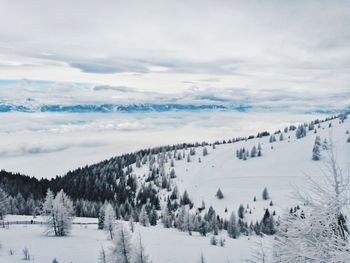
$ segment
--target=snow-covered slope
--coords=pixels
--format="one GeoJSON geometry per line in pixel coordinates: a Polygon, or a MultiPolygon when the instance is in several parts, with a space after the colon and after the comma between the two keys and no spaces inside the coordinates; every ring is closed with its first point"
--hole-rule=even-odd
{"type": "MultiPolygon", "coordinates": [[[[216,149],[206,145],[209,153],[206,157],[202,155],[203,147],[196,148],[196,155],[191,156],[191,162],[187,162],[187,158],[175,161],[174,167],[177,178],[172,179],[178,187],[181,195],[186,188],[196,207],[199,207],[204,200],[206,207],[212,206],[220,216],[230,215],[232,210],[237,211],[239,204],[249,205],[252,219],[261,219],[265,208],[269,206],[270,201],[273,200],[273,206],[270,210],[275,210],[279,216],[284,208],[297,205],[296,201],[292,197],[292,185],[302,185],[306,183],[308,177],[319,177],[326,168],[329,151],[321,149],[321,161],[312,161],[312,151],[316,135],[320,136],[322,143],[325,138],[328,142],[333,141],[333,149],[340,167],[346,170],[350,162],[350,143],[346,142],[349,135],[345,132],[350,129],[350,120],[346,119],[342,124],[337,118],[320,124],[320,129],[315,124],[316,133],[312,130],[307,132],[307,136],[296,140],[295,131],[283,132],[283,126],[281,130],[285,140],[279,142],[279,133],[276,137],[276,142],[270,143],[269,136],[231,143],[216,145],[216,149]],[[263,156],[241,160],[236,157],[236,150],[244,147],[250,151],[255,144],[256,148],[260,142],[263,156]],[[271,199],[266,201],[262,201],[262,192],[265,186],[268,189],[271,199]],[[215,195],[219,187],[223,191],[224,199],[218,199],[215,195]],[[258,202],[252,202],[255,195],[258,202]],[[201,163],[197,159],[201,157],[201,163]],[[330,128],[328,123],[332,123],[330,128]],[[227,208],[228,212],[223,211],[227,208]]],[[[141,180],[148,174],[148,164],[140,168],[133,167],[135,172],[141,180]]],[[[165,170],[171,172],[170,160],[165,165],[165,170]]],[[[186,149],[186,157],[190,150],[186,149]]],[[[170,194],[163,190],[164,195],[170,194]]]]}
{"type": "MultiPolygon", "coordinates": [[[[346,119],[342,124],[337,118],[320,124],[320,128],[315,125],[317,132],[309,131],[305,137],[296,140],[295,131],[283,132],[284,140],[279,142],[279,135],[276,135],[277,142],[269,143],[269,136],[231,143],[216,145],[215,149],[210,146],[206,146],[209,155],[203,156],[203,146],[195,148],[196,154],[190,157],[191,161],[187,163],[187,155],[191,149],[185,150],[186,158],[174,161],[174,167],[176,174],[176,178],[172,179],[172,186],[177,185],[180,195],[186,189],[195,205],[193,211],[205,201],[206,207],[212,206],[220,216],[228,218],[232,211],[237,211],[239,205],[250,206],[244,220],[248,222],[262,219],[265,207],[276,212],[276,219],[289,208],[298,204],[292,195],[292,185],[305,185],[307,175],[317,180],[325,168],[329,151],[321,149],[321,161],[312,161],[312,150],[316,135],[320,136],[322,143],[326,138],[329,144],[333,141],[333,149],[340,167],[347,173],[350,161],[350,145],[347,141],[350,129],[350,120],[346,119]],[[240,161],[236,156],[236,150],[244,147],[250,151],[253,146],[258,146],[259,142],[262,148],[262,156],[240,161]],[[271,198],[267,201],[262,200],[262,191],[266,186],[271,198]],[[224,198],[219,200],[215,195],[218,188],[222,190],[224,198]],[[252,201],[255,195],[258,201],[252,201]],[[273,206],[268,205],[272,199],[273,206]]],[[[38,225],[24,226],[12,226],[8,229],[0,229],[0,242],[4,246],[0,252],[0,262],[21,262],[21,249],[28,247],[35,258],[35,262],[47,262],[56,257],[59,262],[96,262],[101,245],[107,248],[111,245],[102,231],[97,230],[96,225],[73,225],[73,230],[71,236],[62,238],[46,237],[42,234],[44,228],[38,225]],[[8,252],[10,248],[16,251],[15,255],[10,256],[8,252]]],[[[238,239],[230,239],[225,230],[218,234],[226,239],[226,247],[214,246],[210,245],[210,235],[204,237],[195,231],[191,237],[185,232],[181,232],[173,228],[169,229],[164,228],[160,222],[157,226],[149,227],[142,227],[137,224],[135,233],[141,233],[147,251],[155,263],[172,262],[196,262],[202,252],[208,262],[242,262],[251,257],[251,250],[259,239],[256,235],[248,236],[241,235],[238,239]]],[[[134,165],[133,170],[141,183],[147,178],[149,171],[148,163],[138,168],[134,165]]],[[[170,172],[171,168],[169,159],[165,164],[165,171],[170,172]]],[[[160,193],[165,197],[171,193],[164,189],[160,193]]],[[[75,222],[87,223],[86,219],[77,218],[75,222]]],[[[12,217],[12,220],[20,220],[25,217],[12,217]]],[[[263,240],[268,243],[272,239],[268,237],[263,240]]],[[[182,150],[177,152],[183,154],[182,150]]]]}

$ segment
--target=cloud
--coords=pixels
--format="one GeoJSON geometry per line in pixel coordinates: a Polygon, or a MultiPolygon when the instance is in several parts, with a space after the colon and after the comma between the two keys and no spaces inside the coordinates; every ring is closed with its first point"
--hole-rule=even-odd
{"type": "Polygon", "coordinates": [[[350,38],[350,30],[349,1],[274,1],[270,2],[252,1],[247,2],[231,1],[222,1],[215,3],[206,0],[189,2],[179,1],[172,2],[152,0],[145,3],[130,1],[126,2],[112,1],[101,3],[97,1],[61,1],[55,4],[49,4],[43,0],[37,0],[26,3],[4,0],[0,12],[3,21],[0,25],[0,49],[1,69],[0,78],[44,78],[59,81],[76,81],[106,84],[113,86],[124,85],[151,91],[183,91],[199,79],[207,80],[220,78],[220,81],[206,81],[200,85],[210,85],[214,88],[228,88],[232,85],[257,90],[264,88],[274,89],[283,88],[287,91],[294,90],[317,90],[346,89],[349,82],[350,38]]]}
{"type": "Polygon", "coordinates": [[[28,155],[44,154],[48,154],[67,150],[71,148],[92,148],[97,147],[103,145],[99,142],[86,141],[74,142],[52,142],[48,141],[44,143],[37,142],[17,144],[17,143],[12,144],[7,147],[6,145],[1,147],[0,152],[0,158],[14,157],[28,155]]]}

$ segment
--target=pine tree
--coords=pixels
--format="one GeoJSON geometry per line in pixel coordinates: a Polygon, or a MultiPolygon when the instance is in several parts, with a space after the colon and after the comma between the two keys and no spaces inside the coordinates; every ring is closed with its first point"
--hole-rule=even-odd
{"type": "Polygon", "coordinates": [[[279,140],[281,141],[285,140],[284,139],[283,133],[280,133],[280,135],[279,140]]]}
{"type": "Polygon", "coordinates": [[[170,228],[172,225],[172,218],[170,212],[168,208],[168,206],[165,206],[162,212],[161,219],[162,222],[164,227],[166,228],[170,228]]]}
{"type": "Polygon", "coordinates": [[[210,244],[216,246],[218,242],[218,241],[215,235],[213,235],[210,239],[210,244]]]}
{"type": "Polygon", "coordinates": [[[239,206],[238,213],[239,218],[243,219],[244,217],[245,209],[243,205],[242,204],[239,206]]]}
{"type": "Polygon", "coordinates": [[[146,211],[145,206],[143,206],[140,212],[139,217],[139,221],[141,225],[147,227],[145,226],[149,226],[149,220],[148,215],[146,211]]]}
{"type": "Polygon", "coordinates": [[[257,156],[260,157],[262,156],[262,148],[260,142],[258,145],[258,152],[257,156]]]}
{"type": "Polygon", "coordinates": [[[276,230],[275,227],[275,223],[272,215],[270,215],[270,213],[268,209],[267,210],[266,208],[265,213],[261,222],[261,232],[265,233],[263,234],[271,235],[275,234],[276,230]]]}
{"type": "Polygon", "coordinates": [[[237,224],[236,216],[234,212],[233,211],[228,222],[227,230],[229,237],[233,238],[235,239],[239,237],[239,232],[240,234],[239,228],[237,224]]]}
{"type": "Polygon", "coordinates": [[[296,131],[296,138],[299,139],[306,136],[306,130],[304,125],[299,125],[296,131]]]}
{"type": "Polygon", "coordinates": [[[255,156],[256,158],[257,152],[256,146],[253,146],[251,152],[250,153],[250,157],[254,158],[255,156]]]}
{"type": "Polygon", "coordinates": [[[104,205],[100,207],[98,218],[98,229],[104,229],[105,213],[105,205],[104,205]]]}
{"type": "Polygon", "coordinates": [[[203,150],[203,156],[204,156],[208,155],[208,151],[206,147],[204,147],[203,150]]]}
{"type": "Polygon", "coordinates": [[[312,155],[312,160],[316,161],[320,160],[321,155],[320,150],[321,144],[321,140],[319,136],[316,136],[315,141],[313,148],[312,155]]]}
{"type": "Polygon", "coordinates": [[[223,199],[224,197],[224,196],[220,188],[217,190],[216,197],[219,199],[223,199]]]}
{"type": "Polygon", "coordinates": [[[158,216],[157,212],[153,207],[149,216],[149,222],[151,226],[155,226],[157,224],[158,216]]]}
{"type": "Polygon", "coordinates": [[[263,200],[268,200],[270,198],[269,195],[269,194],[266,187],[265,187],[263,191],[262,196],[263,200]]]}
{"type": "Polygon", "coordinates": [[[190,207],[192,206],[192,202],[189,197],[187,190],[185,190],[182,197],[180,201],[180,204],[184,206],[186,205],[190,205],[190,207]]]}

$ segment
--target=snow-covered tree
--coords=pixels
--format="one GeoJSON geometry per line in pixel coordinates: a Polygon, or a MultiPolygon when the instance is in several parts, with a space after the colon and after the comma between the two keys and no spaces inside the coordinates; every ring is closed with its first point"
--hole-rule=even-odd
{"type": "Polygon", "coordinates": [[[120,263],[132,263],[132,260],[134,256],[133,253],[133,248],[131,242],[131,235],[127,228],[124,227],[123,223],[121,223],[117,225],[116,230],[115,237],[113,240],[113,244],[110,255],[111,262],[120,263]]]}
{"type": "Polygon", "coordinates": [[[251,152],[250,153],[250,157],[254,158],[255,156],[256,158],[257,152],[256,146],[253,146],[251,152]]]}
{"type": "Polygon", "coordinates": [[[257,156],[260,157],[262,156],[262,148],[260,142],[258,145],[258,152],[257,156]]]}
{"type": "Polygon", "coordinates": [[[100,207],[98,218],[98,229],[104,229],[105,214],[105,210],[106,202],[104,205],[100,207]]]}
{"type": "Polygon", "coordinates": [[[236,216],[234,212],[232,212],[230,218],[228,222],[227,230],[229,237],[234,238],[234,239],[238,238],[240,233],[238,224],[237,223],[236,216]]]}
{"type": "Polygon", "coordinates": [[[208,151],[206,147],[204,147],[203,150],[203,156],[204,156],[208,155],[208,151]]]}
{"type": "Polygon", "coordinates": [[[262,196],[263,200],[268,200],[270,198],[269,195],[267,188],[265,187],[263,191],[262,196]]]}
{"type": "Polygon", "coordinates": [[[262,220],[260,224],[261,232],[267,235],[272,235],[276,232],[276,228],[274,219],[272,215],[270,213],[268,209],[266,209],[262,220]]]}
{"type": "Polygon", "coordinates": [[[170,177],[171,179],[176,178],[176,175],[175,170],[173,167],[170,172],[170,177]]]}
{"type": "Polygon", "coordinates": [[[216,197],[219,199],[223,199],[224,197],[224,196],[220,188],[217,190],[216,197]]]}
{"type": "Polygon", "coordinates": [[[114,236],[115,227],[115,223],[116,217],[115,212],[111,204],[109,203],[107,203],[105,207],[104,213],[105,217],[104,222],[104,230],[107,232],[110,239],[113,240],[114,236]]]}
{"type": "Polygon", "coordinates": [[[312,160],[316,161],[319,160],[320,160],[321,156],[320,148],[321,146],[321,140],[319,136],[316,136],[315,141],[312,152],[312,160]]]}
{"type": "Polygon", "coordinates": [[[1,221],[6,214],[8,210],[8,198],[6,193],[0,188],[0,219],[1,221]]]}
{"type": "Polygon", "coordinates": [[[242,204],[239,206],[238,213],[239,218],[243,219],[244,218],[245,210],[244,206],[242,204]]]}
{"type": "Polygon", "coordinates": [[[167,206],[164,206],[164,208],[161,215],[161,220],[162,222],[164,227],[166,228],[170,228],[172,225],[172,218],[169,210],[167,206]]]}
{"type": "Polygon", "coordinates": [[[296,138],[299,139],[306,136],[306,130],[305,125],[299,125],[296,131],[296,138]]]}
{"type": "Polygon", "coordinates": [[[349,175],[345,176],[336,163],[333,153],[331,151],[329,164],[323,178],[315,180],[309,177],[309,186],[306,190],[300,189],[295,189],[295,195],[301,203],[305,204],[301,211],[299,210],[292,214],[286,213],[280,224],[274,246],[274,261],[290,263],[293,262],[349,262],[350,241],[348,225],[346,214],[349,203],[350,180],[349,175]]]}
{"type": "Polygon", "coordinates": [[[149,226],[149,218],[147,212],[145,208],[145,207],[144,205],[141,209],[139,216],[139,221],[142,226],[149,226]]]}
{"type": "Polygon", "coordinates": [[[70,231],[74,214],[73,203],[67,195],[62,191],[58,192],[55,198],[53,193],[49,190],[48,190],[43,206],[43,215],[46,217],[47,229],[46,233],[49,234],[53,233],[56,236],[63,236],[67,235],[70,231]]]}

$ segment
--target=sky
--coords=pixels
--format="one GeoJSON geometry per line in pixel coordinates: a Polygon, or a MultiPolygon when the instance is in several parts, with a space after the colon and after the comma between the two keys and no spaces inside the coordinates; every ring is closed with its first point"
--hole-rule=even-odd
{"type": "Polygon", "coordinates": [[[217,89],[247,89],[251,91],[282,89],[288,92],[307,92],[326,95],[331,91],[342,92],[348,90],[350,58],[350,1],[181,1],[111,1],[107,0],[99,1],[86,0],[66,1],[34,0],[30,1],[0,0],[0,79],[26,79],[90,83],[137,88],[143,91],[152,91],[164,93],[184,92],[188,90],[217,89]]]}
{"type": "Polygon", "coordinates": [[[263,130],[275,131],[289,124],[296,124],[350,110],[350,1],[303,1],[299,0],[243,1],[206,0],[176,1],[63,0],[59,1],[37,0],[26,1],[12,0],[0,0],[0,169],[49,178],[78,167],[142,148],[182,142],[212,141],[253,134],[263,130]],[[119,108],[127,105],[128,112],[119,108]],[[180,108],[172,108],[176,103],[180,108]]]}

